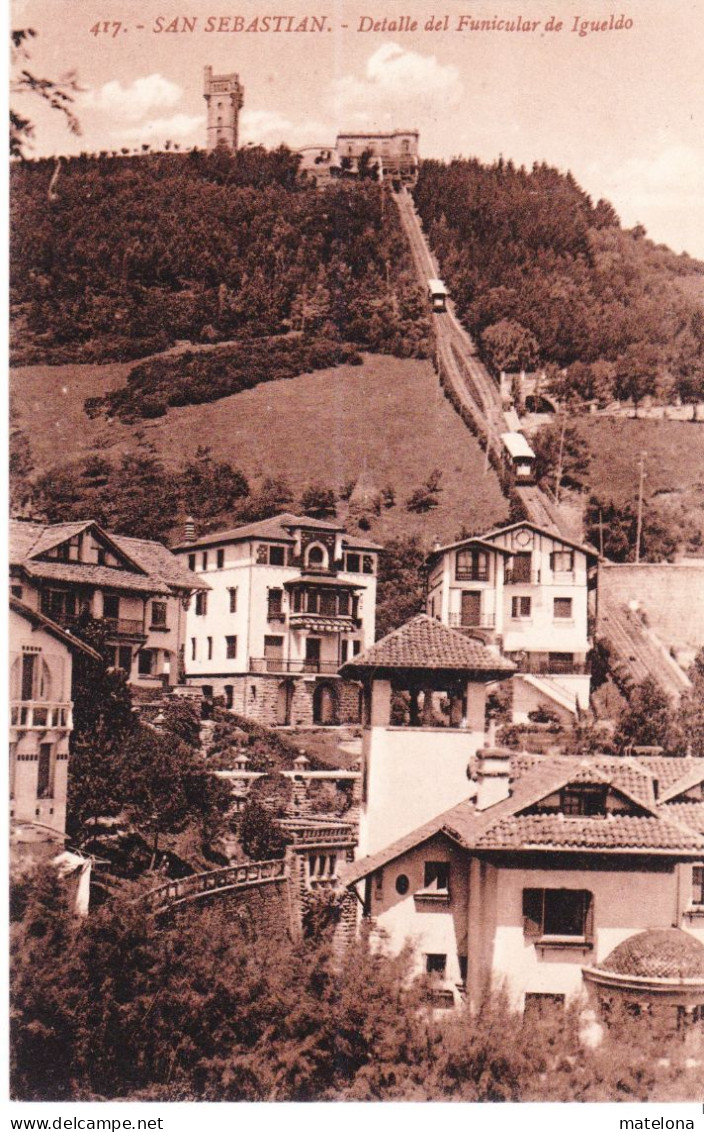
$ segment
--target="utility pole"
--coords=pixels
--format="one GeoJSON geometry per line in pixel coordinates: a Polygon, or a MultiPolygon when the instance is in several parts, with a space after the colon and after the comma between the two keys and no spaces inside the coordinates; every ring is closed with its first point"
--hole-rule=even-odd
{"type": "Polygon", "coordinates": [[[599,533],[600,553],[601,559],[604,555],[604,543],[603,520],[603,511],[601,507],[599,507],[599,533]]]}
{"type": "Polygon", "coordinates": [[[558,462],[556,473],[555,492],[555,500],[559,505],[560,499],[560,490],[563,468],[563,462],[564,442],[567,418],[566,413],[563,408],[559,447],[558,462]]]}
{"type": "Polygon", "coordinates": [[[645,451],[641,451],[639,461],[639,488],[638,497],[637,520],[636,545],[635,552],[635,561],[637,565],[640,560],[640,553],[642,529],[643,495],[643,488],[645,475],[644,466],[645,451]]]}

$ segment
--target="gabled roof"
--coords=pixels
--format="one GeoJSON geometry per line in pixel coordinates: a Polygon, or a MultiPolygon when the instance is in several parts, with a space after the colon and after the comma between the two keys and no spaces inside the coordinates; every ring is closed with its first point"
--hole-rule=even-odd
{"type": "Polygon", "coordinates": [[[490,541],[499,536],[517,529],[528,527],[535,532],[549,538],[581,551],[590,558],[599,559],[599,551],[590,544],[575,541],[554,530],[550,530],[527,520],[523,520],[489,531],[481,536],[486,541],[490,541]]]}
{"type": "Polygon", "coordinates": [[[119,535],[112,535],[113,541],[143,567],[148,574],[171,587],[187,590],[207,590],[211,588],[208,582],[188,569],[182,560],[159,542],[119,535]]]}
{"type": "Polygon", "coordinates": [[[486,541],[482,536],[469,536],[469,537],[438,547],[430,552],[426,557],[426,562],[429,562],[449,551],[462,548],[475,546],[493,553],[497,553],[511,558],[512,552],[506,548],[500,546],[486,541]]]}
{"type": "MultiPolygon", "coordinates": [[[[555,851],[658,853],[692,856],[704,856],[704,831],[700,831],[699,820],[704,814],[692,814],[692,822],[683,817],[684,806],[662,806],[646,801],[648,775],[644,770],[641,790],[626,789],[619,764],[625,760],[601,758],[543,757],[521,773],[521,763],[512,759],[512,772],[520,775],[512,781],[510,796],[484,810],[478,811],[474,797],[466,799],[378,852],[356,862],[346,871],[345,884],[353,884],[437,834],[443,834],[468,850],[506,852],[538,850],[555,851]],[[568,784],[580,780],[606,782],[636,803],[642,812],[590,817],[575,817],[552,813],[526,813],[535,805],[568,784]]],[[[629,774],[636,773],[631,765],[629,774]]]]}
{"type": "Polygon", "coordinates": [[[80,651],[97,661],[101,660],[100,654],[86,643],[79,639],[37,610],[33,609],[17,598],[10,595],[10,609],[37,627],[43,629],[74,651],[80,651]]]}
{"type": "Polygon", "coordinates": [[[690,789],[704,782],[704,758],[697,761],[702,765],[696,765],[688,769],[684,775],[677,780],[660,794],[660,801],[665,802],[676,799],[690,789]]]}
{"type": "Polygon", "coordinates": [[[340,669],[341,674],[356,679],[362,671],[391,669],[449,671],[472,673],[507,675],[515,671],[515,665],[477,640],[469,638],[425,614],[419,614],[368,648],[340,669]]]}
{"type": "Polygon", "coordinates": [[[298,528],[335,534],[343,533],[345,547],[350,547],[373,550],[382,550],[382,547],[370,541],[344,535],[344,526],[337,522],[329,522],[305,516],[297,516],[291,513],[286,512],[260,521],[222,530],[213,531],[189,543],[181,542],[173,549],[181,552],[227,542],[249,541],[253,539],[292,543],[294,539],[292,531],[298,528]]]}
{"type": "Polygon", "coordinates": [[[146,594],[169,594],[173,588],[184,590],[209,589],[208,583],[189,571],[163,544],[152,540],[138,539],[106,532],[94,519],[71,523],[49,524],[12,520],[10,524],[10,565],[21,568],[28,577],[103,586],[118,590],[135,591],[146,594]],[[127,568],[119,569],[94,563],[42,559],[48,551],[87,530],[92,530],[98,540],[110,548],[127,568]]]}

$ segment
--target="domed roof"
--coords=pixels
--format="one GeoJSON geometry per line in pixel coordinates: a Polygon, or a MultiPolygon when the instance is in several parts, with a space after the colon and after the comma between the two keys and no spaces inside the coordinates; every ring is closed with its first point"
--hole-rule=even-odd
{"type": "Polygon", "coordinates": [[[624,975],[636,976],[654,979],[661,978],[704,979],[704,945],[691,935],[678,928],[647,930],[630,937],[618,945],[599,966],[602,970],[624,975]]]}

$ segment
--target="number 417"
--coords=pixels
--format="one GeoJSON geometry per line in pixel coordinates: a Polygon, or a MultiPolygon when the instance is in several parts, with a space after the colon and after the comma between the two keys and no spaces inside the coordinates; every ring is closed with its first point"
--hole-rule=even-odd
{"type": "Polygon", "coordinates": [[[111,33],[113,38],[115,38],[119,32],[122,26],[122,23],[118,21],[105,21],[94,24],[90,29],[90,33],[97,37],[98,35],[103,34],[110,35],[111,33]]]}

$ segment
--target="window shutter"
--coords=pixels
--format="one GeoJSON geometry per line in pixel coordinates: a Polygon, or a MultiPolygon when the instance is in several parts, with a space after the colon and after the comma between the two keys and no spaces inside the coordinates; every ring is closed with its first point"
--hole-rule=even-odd
{"type": "Polygon", "coordinates": [[[531,939],[539,938],[543,933],[542,929],[543,917],[543,889],[523,889],[523,928],[525,937],[531,939]]]}
{"type": "Polygon", "coordinates": [[[589,941],[593,941],[594,937],[594,901],[592,893],[585,891],[584,896],[585,900],[584,919],[584,932],[585,938],[589,941]]]}
{"type": "Polygon", "coordinates": [[[556,553],[551,551],[550,556],[550,568],[553,572],[555,569],[556,553]]]}

